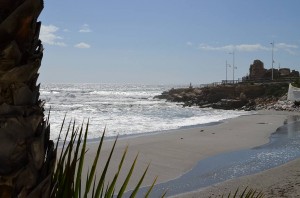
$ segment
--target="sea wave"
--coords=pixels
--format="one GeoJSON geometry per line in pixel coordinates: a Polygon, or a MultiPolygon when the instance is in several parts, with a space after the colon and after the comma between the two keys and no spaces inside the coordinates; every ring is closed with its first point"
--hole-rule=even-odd
{"type": "Polygon", "coordinates": [[[90,122],[88,138],[96,138],[100,137],[104,128],[107,128],[106,136],[136,134],[175,129],[188,126],[220,121],[226,119],[236,117],[248,113],[240,111],[229,111],[209,109],[201,109],[197,107],[187,107],[183,108],[181,103],[172,103],[161,100],[153,99],[154,96],[162,92],[171,88],[170,86],[154,85],[145,85],[87,84],[48,84],[41,87],[41,98],[46,101],[45,109],[48,110],[51,106],[51,114],[50,118],[51,128],[51,138],[56,139],[60,130],[61,124],[65,114],[69,120],[75,119],[78,124],[86,122],[89,118],[90,122]]]}

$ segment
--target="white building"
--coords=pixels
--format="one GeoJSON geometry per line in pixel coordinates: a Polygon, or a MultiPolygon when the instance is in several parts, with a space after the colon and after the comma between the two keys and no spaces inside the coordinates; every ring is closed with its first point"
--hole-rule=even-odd
{"type": "Polygon", "coordinates": [[[287,100],[294,101],[300,101],[300,88],[299,88],[292,86],[291,82],[289,85],[289,88],[288,93],[287,100]]]}

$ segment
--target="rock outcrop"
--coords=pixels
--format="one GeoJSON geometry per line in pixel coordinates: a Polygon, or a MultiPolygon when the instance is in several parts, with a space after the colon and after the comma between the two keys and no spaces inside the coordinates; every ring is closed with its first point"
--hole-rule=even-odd
{"type": "Polygon", "coordinates": [[[183,106],[198,106],[204,108],[210,107],[212,108],[229,110],[230,109],[234,109],[253,110],[260,107],[262,105],[275,103],[280,98],[286,94],[288,90],[288,83],[271,83],[267,84],[248,84],[226,85],[221,85],[212,87],[194,88],[185,88],[173,89],[164,92],[160,95],[154,98],[163,99],[173,102],[179,102],[183,103],[183,106]]]}

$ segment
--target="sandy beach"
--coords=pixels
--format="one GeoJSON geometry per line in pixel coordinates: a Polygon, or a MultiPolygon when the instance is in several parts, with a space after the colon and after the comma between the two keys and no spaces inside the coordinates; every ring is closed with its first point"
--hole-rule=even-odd
{"type": "MultiPolygon", "coordinates": [[[[110,168],[108,178],[112,178],[115,173],[124,150],[128,146],[128,151],[122,173],[119,181],[123,181],[136,155],[139,154],[138,159],[132,180],[129,184],[129,188],[133,188],[137,183],[148,164],[150,164],[149,170],[143,184],[145,186],[150,185],[157,175],[157,183],[159,183],[174,179],[180,176],[193,168],[197,162],[208,157],[227,152],[234,151],[246,148],[251,148],[268,143],[270,135],[279,127],[283,125],[285,120],[298,113],[287,112],[265,111],[258,111],[256,114],[244,116],[232,119],[226,120],[222,123],[217,125],[192,128],[176,130],[148,135],[132,136],[125,138],[120,138],[117,143],[110,168]]],[[[225,193],[231,190],[235,191],[238,186],[249,186],[260,189],[264,189],[266,194],[270,194],[270,197],[280,197],[281,189],[287,190],[286,185],[291,187],[290,194],[299,193],[299,179],[297,179],[300,173],[297,167],[299,167],[300,161],[296,160],[280,167],[268,170],[258,174],[235,179],[197,191],[186,194],[179,195],[176,197],[207,197],[221,193],[225,193]],[[279,178],[285,178],[285,183],[279,182],[279,178]]],[[[98,170],[100,172],[112,146],[113,141],[105,141],[101,155],[98,170]]],[[[97,143],[90,143],[88,146],[89,150],[86,157],[85,172],[91,166],[92,160],[97,148],[97,143]]]]}

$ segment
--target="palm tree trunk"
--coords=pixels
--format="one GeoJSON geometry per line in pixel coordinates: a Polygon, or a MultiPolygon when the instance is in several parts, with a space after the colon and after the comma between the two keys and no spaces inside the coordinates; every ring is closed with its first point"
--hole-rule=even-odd
{"type": "Polygon", "coordinates": [[[37,85],[38,71],[43,55],[43,47],[39,38],[39,34],[41,23],[36,21],[43,8],[43,0],[0,0],[0,197],[49,197],[50,191],[51,177],[55,163],[56,152],[54,148],[53,141],[49,140],[50,126],[44,116],[43,102],[39,98],[39,85],[37,85]]]}

